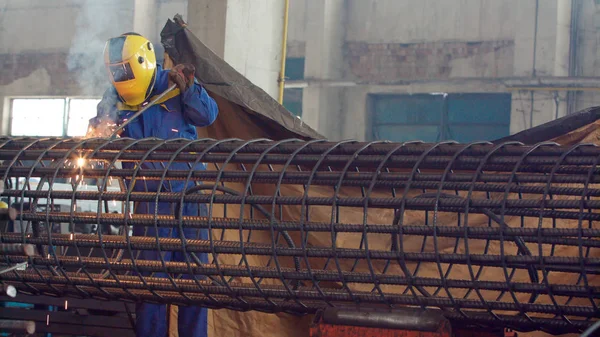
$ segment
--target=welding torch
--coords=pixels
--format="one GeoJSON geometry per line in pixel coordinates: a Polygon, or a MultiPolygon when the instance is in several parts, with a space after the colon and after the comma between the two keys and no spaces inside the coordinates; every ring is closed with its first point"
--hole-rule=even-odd
{"type": "Polygon", "coordinates": [[[173,84],[165,91],[159,95],[153,100],[150,102],[144,107],[133,115],[127,120],[115,129],[115,131],[111,134],[110,138],[115,138],[118,133],[126,126],[138,117],[164,97],[176,88],[178,86],[175,84],[173,84]]]}

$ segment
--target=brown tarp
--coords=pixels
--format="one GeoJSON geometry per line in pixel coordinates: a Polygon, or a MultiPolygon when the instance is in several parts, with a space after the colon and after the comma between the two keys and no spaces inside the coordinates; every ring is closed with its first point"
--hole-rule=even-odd
{"type": "Polygon", "coordinates": [[[165,68],[171,64],[190,63],[196,67],[196,76],[198,80],[218,103],[219,107],[219,116],[214,124],[209,127],[200,129],[201,136],[206,136],[216,139],[230,138],[253,139],[259,138],[278,139],[298,138],[303,140],[325,138],[305,124],[260,88],[252,83],[221,58],[214,53],[188,30],[180,17],[176,16],[174,21],[169,20],[161,33],[162,43],[165,49],[165,68]]]}
{"type": "MultiPolygon", "coordinates": [[[[174,22],[169,20],[162,33],[162,40],[166,51],[165,64],[167,68],[174,63],[191,62],[196,66],[198,79],[216,100],[220,109],[220,115],[215,124],[198,130],[201,137],[220,139],[233,138],[247,139],[266,138],[276,140],[291,138],[310,139],[323,137],[302,123],[264,92],[246,79],[199,41],[180,21],[174,22]]],[[[299,317],[286,314],[268,314],[254,311],[244,312],[223,309],[209,311],[209,333],[210,337],[265,336],[305,337],[309,335],[310,316],[299,317]]],[[[590,109],[501,140],[519,141],[527,144],[545,141],[556,141],[564,145],[586,142],[600,144],[599,109],[590,109]]],[[[392,211],[371,210],[364,214],[363,208],[345,208],[339,213],[341,223],[351,223],[366,216],[368,224],[391,224],[393,216],[392,211]]],[[[389,235],[368,234],[370,249],[389,250],[391,243],[389,235]]],[[[337,247],[359,248],[361,234],[344,234],[337,237],[337,247]]],[[[328,222],[331,218],[331,207],[310,207],[310,220],[328,222]]],[[[331,247],[330,236],[309,235],[308,243],[313,246],[331,247]]],[[[296,220],[300,218],[300,208],[286,205],[280,213],[284,219],[296,220]]],[[[436,264],[423,264],[418,276],[440,278],[436,264]]],[[[252,193],[258,195],[275,195],[274,186],[260,184],[252,184],[252,193]]],[[[482,274],[480,280],[501,280],[505,277],[498,269],[488,268],[482,274]]],[[[423,224],[425,220],[423,212],[406,212],[405,223],[423,224]]],[[[471,279],[467,266],[454,266],[450,278],[471,279]]],[[[332,196],[332,188],[314,186],[309,189],[308,196],[332,196]]],[[[298,196],[304,193],[303,186],[288,186],[281,190],[281,196],[298,196]]],[[[487,226],[488,220],[484,215],[469,215],[469,226],[487,226]]],[[[439,214],[438,225],[456,226],[456,215],[439,214]]],[[[271,243],[270,232],[255,232],[251,233],[253,242],[271,243]]],[[[553,273],[552,281],[568,284],[577,284],[573,276],[553,273]]],[[[454,248],[455,239],[438,241],[438,250],[451,252],[454,248]]],[[[360,189],[344,186],[340,191],[340,197],[360,195],[360,189]]],[[[469,244],[470,254],[484,253],[484,242],[469,244]]],[[[414,242],[405,242],[405,251],[420,251],[421,239],[414,242]]],[[[266,258],[251,256],[248,261],[249,265],[266,266],[266,258]]],[[[513,282],[530,282],[529,275],[524,272],[515,274],[513,282]]],[[[226,231],[225,240],[239,240],[239,231],[226,231]]],[[[510,226],[521,226],[521,217],[504,218],[510,226]]],[[[244,184],[232,183],[225,186],[240,192],[244,192],[244,184]]],[[[228,209],[227,217],[239,218],[240,209],[228,209]]],[[[176,336],[176,320],[172,315],[171,324],[171,336],[176,336]]],[[[561,227],[577,227],[577,221],[563,221],[561,227]]],[[[217,217],[224,216],[223,209],[215,206],[213,216],[217,217]]],[[[350,285],[353,290],[371,290],[365,285],[350,285]]],[[[551,303],[548,296],[540,296],[536,303],[551,303]]],[[[516,246],[506,246],[506,254],[516,254],[516,246]]],[[[524,223],[528,227],[538,227],[538,219],[524,223]]],[[[577,251],[564,251],[560,254],[567,256],[578,256],[577,251]]],[[[222,263],[237,264],[239,260],[228,257],[222,263]]],[[[368,272],[367,264],[359,264],[357,271],[368,272]]],[[[385,190],[375,190],[373,196],[390,194],[385,190]]],[[[484,292],[483,296],[490,300],[498,294],[484,292]]],[[[453,296],[464,296],[465,290],[453,291],[453,296]]],[[[588,276],[591,283],[598,285],[597,276],[588,276]]],[[[543,227],[552,227],[552,221],[544,219],[543,227]]],[[[545,336],[545,333],[527,333],[526,336],[545,336]]],[[[316,266],[324,262],[312,259],[310,264],[316,266]]],[[[380,271],[385,266],[375,263],[373,267],[380,271]]],[[[387,291],[402,291],[401,287],[395,286],[387,291]]],[[[389,273],[403,274],[397,267],[389,273]]],[[[244,216],[249,217],[249,209],[243,209],[244,216]]],[[[537,252],[537,245],[531,245],[530,249],[537,252]]],[[[425,249],[433,252],[434,246],[430,245],[425,249]]],[[[349,270],[350,265],[342,265],[342,269],[349,270]]],[[[423,191],[410,191],[413,196],[423,191]]],[[[298,236],[291,236],[295,241],[299,242],[298,236]]],[[[523,297],[518,300],[526,302],[528,298],[523,297]]],[[[227,169],[240,169],[232,165],[227,169]]],[[[472,299],[477,299],[476,294],[471,294],[472,299]]],[[[279,217],[280,211],[276,209],[275,214],[279,217]]],[[[493,199],[504,195],[492,195],[493,199]]],[[[258,170],[269,170],[266,166],[258,170]]],[[[176,315],[176,309],[171,312],[176,315]]]]}

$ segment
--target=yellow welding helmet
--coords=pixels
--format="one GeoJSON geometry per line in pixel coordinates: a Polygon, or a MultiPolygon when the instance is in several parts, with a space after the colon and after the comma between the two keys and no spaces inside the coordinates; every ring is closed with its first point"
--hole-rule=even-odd
{"type": "Polygon", "coordinates": [[[136,106],[142,103],[149,98],[155,85],[157,66],[156,57],[153,45],[147,38],[135,33],[127,33],[120,36],[109,39],[105,45],[104,54],[105,65],[109,75],[110,81],[123,101],[128,105],[132,106],[136,106]]]}

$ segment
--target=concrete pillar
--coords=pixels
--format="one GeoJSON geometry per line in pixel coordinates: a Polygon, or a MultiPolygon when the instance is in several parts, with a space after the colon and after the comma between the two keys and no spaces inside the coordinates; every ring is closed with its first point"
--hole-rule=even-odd
{"type": "Polygon", "coordinates": [[[571,16],[572,0],[558,0],[557,8],[556,39],[554,74],[556,76],[569,76],[570,45],[571,45],[570,39],[571,33],[571,16]]]}
{"type": "MultiPolygon", "coordinates": [[[[518,14],[516,22],[517,26],[515,30],[514,77],[530,77],[553,76],[555,68],[554,58],[557,21],[558,6],[557,2],[562,0],[521,0],[517,2],[515,10],[518,14]]],[[[545,91],[521,91],[512,93],[512,103],[510,133],[513,134],[521,131],[555,119],[557,115],[556,104],[551,92],[545,91]]],[[[565,101],[558,105],[566,105],[565,101]]],[[[558,115],[562,114],[558,110],[558,115]]]]}
{"type": "Polygon", "coordinates": [[[133,30],[149,39],[155,43],[155,42],[158,37],[158,28],[156,25],[156,21],[158,4],[157,0],[135,0],[134,5],[134,11],[133,30]]]}
{"type": "Polygon", "coordinates": [[[516,22],[518,26],[515,30],[515,35],[514,39],[515,43],[514,54],[514,76],[533,76],[535,63],[534,65],[534,57],[538,57],[534,51],[534,37],[539,31],[536,27],[536,0],[524,0],[517,2],[517,8],[514,9],[517,13],[517,18],[516,22]]]}
{"type": "Polygon", "coordinates": [[[280,70],[284,14],[284,1],[278,0],[190,0],[188,4],[188,28],[208,47],[256,85],[260,87],[272,97],[277,99],[278,93],[278,75],[280,70]]]}
{"type": "MultiPolygon", "coordinates": [[[[571,24],[572,4],[572,0],[557,0],[556,42],[555,48],[554,69],[554,76],[569,76],[571,37],[571,24]]],[[[557,117],[564,117],[567,113],[567,92],[557,92],[555,95],[556,113],[557,117]]]]}
{"type": "MultiPolygon", "coordinates": [[[[344,32],[345,0],[306,0],[306,37],[305,62],[305,78],[317,80],[341,80],[343,75],[343,47],[345,36],[344,32]]],[[[324,135],[332,139],[340,137],[344,122],[341,110],[341,97],[344,89],[316,86],[308,86],[303,93],[303,106],[302,117],[303,121],[324,135]]],[[[354,120],[353,123],[365,124],[354,120]]]]}

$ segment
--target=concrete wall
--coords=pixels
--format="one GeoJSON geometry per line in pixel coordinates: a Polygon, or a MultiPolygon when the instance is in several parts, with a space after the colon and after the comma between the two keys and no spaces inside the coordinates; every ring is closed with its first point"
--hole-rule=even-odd
{"type": "Polygon", "coordinates": [[[287,57],[304,57],[305,53],[306,36],[306,24],[307,20],[306,13],[306,0],[290,0],[289,14],[287,50],[287,57]]]}
{"type": "MultiPolygon", "coordinates": [[[[332,138],[352,138],[365,139],[370,119],[367,104],[369,94],[390,93],[469,92],[508,92],[501,79],[516,77],[555,76],[555,54],[558,0],[510,0],[345,0],[345,6],[337,15],[344,18],[343,71],[339,78],[314,76],[314,72],[307,78],[313,82],[304,91],[303,103],[311,108],[305,122],[312,124],[322,133],[332,138]],[[318,84],[321,80],[355,82],[355,86],[339,89],[329,101],[337,102],[338,106],[326,105],[333,111],[319,111],[319,114],[335,115],[336,123],[316,123],[323,117],[315,116],[313,101],[323,102],[323,93],[332,90],[318,84]]],[[[549,121],[566,113],[566,94],[546,91],[518,91],[513,93],[511,124],[512,133],[549,121]]],[[[597,43],[600,24],[599,7],[594,0],[581,0],[583,6],[580,11],[579,36],[576,42],[579,76],[599,76],[596,69],[600,54],[597,43]]],[[[302,53],[302,49],[314,39],[321,41],[323,37],[306,34],[306,26],[311,22],[307,15],[311,8],[311,0],[294,0],[297,13],[292,15],[288,47],[295,55],[306,56],[307,71],[310,66],[310,55],[328,55],[333,47],[327,43],[321,44],[322,52],[302,53]],[[304,27],[299,20],[306,20],[304,27]]],[[[598,94],[586,92],[577,94],[570,110],[574,111],[600,104],[598,94]]]]}
{"type": "Polygon", "coordinates": [[[517,14],[514,10],[515,6],[524,0],[423,0],[419,1],[403,0],[347,0],[348,16],[347,41],[362,41],[372,43],[417,43],[425,41],[477,41],[510,39],[515,35],[517,14]]]}
{"type": "Polygon", "coordinates": [[[284,1],[274,0],[251,1],[247,0],[191,0],[188,5],[188,28],[216,54],[221,57],[239,72],[274,98],[278,97],[278,75],[281,67],[284,6],[284,1]]]}
{"type": "MultiPolygon", "coordinates": [[[[103,64],[102,53],[105,43],[108,38],[134,29],[133,22],[134,0],[126,0],[0,0],[0,21],[2,25],[0,32],[0,103],[0,113],[2,124],[0,131],[5,134],[8,130],[9,110],[9,98],[23,96],[72,96],[99,97],[108,85],[103,64]]],[[[187,10],[187,0],[161,0],[152,21],[155,26],[155,36],[150,37],[155,43],[159,43],[159,34],[167,19],[178,13],[185,15],[187,10]]]]}
{"type": "Polygon", "coordinates": [[[94,73],[98,65],[102,65],[102,57],[94,57],[98,50],[101,54],[106,38],[131,29],[131,2],[115,0],[91,0],[85,1],[67,0],[47,1],[37,0],[5,1],[0,2],[3,28],[0,32],[0,61],[4,65],[0,68],[2,91],[12,95],[25,95],[31,92],[44,93],[50,95],[67,93],[78,95],[77,86],[72,86],[73,82],[94,73]],[[33,87],[29,88],[20,87],[11,87],[11,83],[27,77],[37,70],[47,72],[52,79],[52,88],[33,87]]]}
{"type": "Polygon", "coordinates": [[[100,96],[106,83],[102,66],[102,56],[103,41],[108,37],[131,29],[131,16],[132,6],[130,2],[117,0],[57,0],[53,1],[35,0],[7,1],[0,1],[2,29],[0,33],[0,94],[2,127],[0,131],[4,134],[8,132],[9,120],[9,98],[20,96],[100,96]]]}
{"type": "MultiPolygon", "coordinates": [[[[307,57],[305,76],[311,80],[344,81],[357,82],[356,86],[331,89],[312,85],[304,90],[305,121],[332,138],[365,138],[369,117],[367,99],[370,94],[386,93],[461,92],[506,92],[506,87],[494,79],[513,77],[552,76],[554,71],[558,0],[538,0],[519,0],[291,0],[288,42],[288,57],[307,57]],[[326,15],[314,15],[325,1],[336,5],[323,7],[328,11],[326,15]]],[[[134,29],[134,0],[0,0],[0,97],[69,95],[74,96],[98,96],[107,85],[100,55],[104,42],[108,37],[134,29]]],[[[150,0],[156,2],[153,40],[158,44],[160,31],[167,19],[180,12],[188,21],[188,8],[197,8],[189,27],[197,27],[197,35],[243,73],[270,92],[275,92],[278,67],[281,9],[270,6],[274,0],[255,1],[251,0],[150,0]]],[[[600,76],[600,6],[593,0],[582,0],[577,42],[577,76],[600,76]]],[[[555,94],[545,91],[513,91],[511,133],[556,118],[555,94]]],[[[595,92],[575,93],[571,110],[579,110],[600,103],[600,96],[595,92]]],[[[558,104],[565,105],[567,100],[560,95],[558,104]]],[[[7,114],[1,113],[2,120],[6,122],[7,114]]]]}
{"type": "MultiPolygon", "coordinates": [[[[583,14],[578,25],[579,38],[576,42],[578,59],[577,57],[576,75],[581,76],[600,76],[600,5],[596,5],[593,1],[584,1],[580,10],[583,14]]],[[[576,95],[577,100],[574,108],[580,110],[600,103],[600,92],[581,92],[576,95]]]]}
{"type": "MultiPolygon", "coordinates": [[[[158,7],[156,19],[156,27],[159,27],[158,34],[160,34],[160,30],[166,23],[168,19],[172,19],[176,14],[181,14],[185,18],[189,17],[187,15],[188,0],[170,0],[168,1],[163,1],[159,2],[158,7]]],[[[159,38],[159,36],[156,37],[159,38]]]]}

